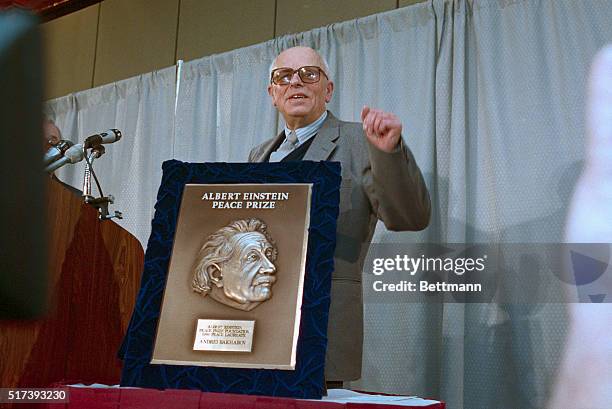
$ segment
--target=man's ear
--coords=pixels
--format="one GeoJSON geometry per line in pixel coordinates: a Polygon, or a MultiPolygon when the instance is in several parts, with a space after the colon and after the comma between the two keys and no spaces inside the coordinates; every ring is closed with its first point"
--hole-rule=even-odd
{"type": "Polygon", "coordinates": [[[268,93],[272,100],[272,105],[276,107],[276,104],[273,93],[273,85],[271,84],[269,84],[267,88],[268,93]]]}
{"type": "Polygon", "coordinates": [[[222,274],[221,268],[216,263],[212,263],[207,266],[206,271],[210,280],[215,286],[219,288],[223,287],[223,283],[222,274]]]}
{"type": "Polygon", "coordinates": [[[328,81],[327,85],[326,86],[326,90],[325,99],[326,103],[329,103],[331,100],[333,93],[334,88],[334,84],[333,81],[328,81]]]}

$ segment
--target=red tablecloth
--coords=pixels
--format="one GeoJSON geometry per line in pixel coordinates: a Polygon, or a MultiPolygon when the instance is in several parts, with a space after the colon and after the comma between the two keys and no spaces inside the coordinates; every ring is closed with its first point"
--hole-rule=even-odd
{"type": "Polygon", "coordinates": [[[206,408],[223,409],[341,409],[445,409],[444,403],[439,403],[426,406],[401,406],[384,404],[362,403],[340,403],[295,399],[214,393],[203,393],[199,391],[183,390],[169,390],[114,388],[85,388],[69,387],[70,399],[69,403],[55,404],[45,404],[44,407],[48,409],[187,409],[202,409],[206,408]]]}

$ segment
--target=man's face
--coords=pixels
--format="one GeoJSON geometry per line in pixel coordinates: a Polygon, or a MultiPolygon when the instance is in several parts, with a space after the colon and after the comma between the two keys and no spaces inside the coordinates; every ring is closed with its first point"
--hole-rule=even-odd
{"type": "MultiPolygon", "coordinates": [[[[288,85],[278,85],[271,83],[268,87],[268,92],[272,99],[274,105],[283,116],[289,128],[293,129],[310,124],[320,117],[326,109],[326,103],[330,101],[333,91],[333,82],[328,80],[324,74],[320,74],[320,80],[315,83],[304,83],[296,72],[288,85]]],[[[295,47],[282,52],[277,58],[273,68],[287,67],[295,70],[304,66],[315,66],[323,68],[320,58],[314,50],[306,47],[295,47]]]]}
{"type": "Polygon", "coordinates": [[[231,239],[236,250],[230,259],[222,265],[223,288],[224,294],[229,298],[240,303],[255,302],[263,302],[272,296],[271,288],[277,278],[273,275],[277,270],[273,263],[275,255],[274,249],[263,234],[256,232],[235,234],[231,239]]]}
{"type": "Polygon", "coordinates": [[[58,127],[51,121],[43,121],[43,141],[45,148],[49,147],[46,145],[55,145],[59,143],[61,139],[61,133],[58,127]]]}

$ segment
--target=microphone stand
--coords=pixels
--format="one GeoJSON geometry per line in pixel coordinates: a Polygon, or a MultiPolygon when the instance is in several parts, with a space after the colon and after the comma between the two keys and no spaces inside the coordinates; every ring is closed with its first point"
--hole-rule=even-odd
{"type": "MultiPolygon", "coordinates": [[[[84,155],[86,162],[84,174],[82,194],[84,199],[84,202],[90,204],[98,210],[100,220],[108,220],[113,218],[122,219],[122,213],[116,210],[113,215],[109,215],[108,205],[114,203],[114,198],[112,195],[104,196],[100,185],[93,169],[93,161],[105,153],[105,149],[100,143],[91,147],[90,153],[84,155]],[[92,195],[91,176],[93,176],[100,194],[100,197],[96,198],[92,195]]],[[[83,151],[87,151],[85,147],[83,151]]]]}

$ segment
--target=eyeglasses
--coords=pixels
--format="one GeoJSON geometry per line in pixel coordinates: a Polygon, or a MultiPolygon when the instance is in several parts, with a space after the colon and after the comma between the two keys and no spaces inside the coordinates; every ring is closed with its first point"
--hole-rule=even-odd
{"type": "Polygon", "coordinates": [[[313,66],[304,66],[295,70],[287,67],[283,67],[274,69],[271,74],[271,83],[278,85],[289,85],[295,73],[297,73],[302,82],[307,83],[315,83],[319,81],[321,72],[327,79],[328,77],[321,67],[313,66]]]}

